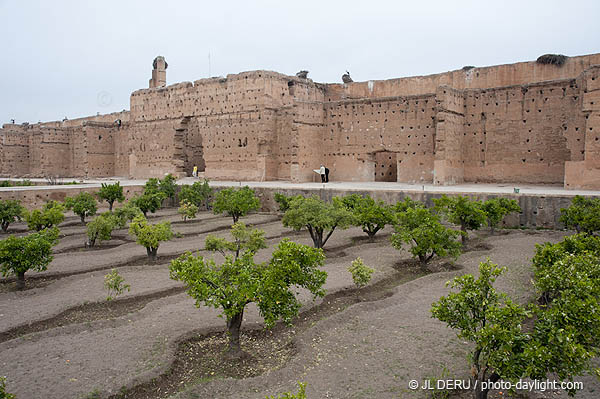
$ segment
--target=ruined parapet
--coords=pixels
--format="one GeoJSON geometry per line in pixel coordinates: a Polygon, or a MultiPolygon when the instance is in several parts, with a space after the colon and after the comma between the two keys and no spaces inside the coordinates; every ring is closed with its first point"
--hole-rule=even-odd
{"type": "Polygon", "coordinates": [[[149,81],[149,88],[164,87],[166,86],[166,70],[168,66],[167,62],[163,56],[158,56],[154,59],[153,64],[152,77],[149,81]]]}

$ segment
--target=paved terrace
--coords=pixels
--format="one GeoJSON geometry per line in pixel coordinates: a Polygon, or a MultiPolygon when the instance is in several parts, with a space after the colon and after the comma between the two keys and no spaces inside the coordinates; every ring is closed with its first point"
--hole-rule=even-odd
{"type": "MultiPolygon", "coordinates": [[[[514,183],[492,184],[462,184],[447,186],[442,186],[430,184],[410,184],[394,182],[337,182],[321,183],[311,182],[295,183],[284,181],[266,181],[260,182],[244,181],[240,182],[232,181],[210,181],[210,185],[214,187],[249,186],[253,188],[303,190],[337,190],[341,191],[348,190],[372,191],[410,192],[447,193],[500,194],[515,194],[515,188],[519,189],[520,194],[530,195],[569,196],[581,195],[588,196],[600,196],[600,190],[568,190],[559,185],[535,185],[514,183]]],[[[112,178],[82,180],[74,178],[63,178],[62,183],[77,181],[82,184],[56,185],[47,185],[47,179],[28,179],[37,185],[34,186],[12,187],[0,187],[0,191],[24,191],[34,189],[54,190],[59,189],[99,188],[102,183],[120,181],[122,186],[143,186],[147,180],[137,180],[116,177],[112,178]]],[[[177,184],[191,184],[202,179],[186,177],[177,180],[177,184]]],[[[0,181],[7,180],[15,181],[20,179],[14,179],[0,178],[0,181]]]]}

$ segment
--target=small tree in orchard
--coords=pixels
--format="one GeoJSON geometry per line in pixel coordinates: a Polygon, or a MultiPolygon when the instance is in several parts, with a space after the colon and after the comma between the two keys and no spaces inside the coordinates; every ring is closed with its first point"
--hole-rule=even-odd
{"type": "Polygon", "coordinates": [[[188,220],[186,219],[191,219],[195,218],[198,211],[198,207],[194,204],[186,200],[183,200],[178,210],[178,212],[181,216],[184,222],[188,220]]]}
{"type": "Polygon", "coordinates": [[[266,396],[265,399],[306,399],[306,383],[298,382],[299,388],[298,392],[295,394],[290,392],[286,392],[278,395],[276,396],[266,396]]]}
{"type": "Polygon", "coordinates": [[[97,211],[97,202],[93,195],[89,193],[85,192],[80,192],[77,196],[73,197],[69,197],[65,198],[65,205],[67,209],[71,210],[80,217],[82,223],[85,223],[85,218],[91,216],[95,215],[97,211]]]}
{"type": "Polygon", "coordinates": [[[307,228],[313,241],[315,248],[323,248],[326,243],[336,229],[346,229],[354,223],[355,219],[351,212],[344,207],[337,204],[326,203],[315,197],[298,197],[291,201],[290,207],[283,217],[283,225],[300,231],[303,228],[307,228]]]}
{"type": "Polygon", "coordinates": [[[59,232],[57,228],[48,229],[21,237],[12,236],[0,241],[0,270],[3,276],[14,274],[17,278],[17,288],[22,290],[25,286],[25,273],[30,270],[37,271],[44,271],[53,258],[52,253],[52,247],[58,243],[58,236],[59,232]]]}
{"type": "Polygon", "coordinates": [[[399,201],[392,207],[395,212],[398,213],[405,212],[407,209],[412,208],[423,208],[424,204],[422,202],[413,200],[408,197],[404,197],[403,201],[399,201]]]}
{"type": "Polygon", "coordinates": [[[87,246],[94,247],[97,241],[107,241],[111,239],[113,230],[117,227],[118,219],[111,213],[105,213],[98,216],[94,219],[87,223],[87,233],[88,239],[87,246]]]}
{"type": "Polygon", "coordinates": [[[493,286],[496,279],[504,270],[488,260],[479,265],[479,279],[470,274],[455,278],[449,285],[459,291],[453,292],[433,304],[431,310],[434,317],[446,323],[452,328],[458,330],[457,337],[475,344],[470,356],[472,379],[471,387],[475,387],[474,395],[475,399],[486,399],[489,389],[481,389],[484,381],[496,382],[500,379],[514,380],[523,376],[527,363],[525,352],[528,335],[522,331],[521,325],[528,313],[524,308],[510,300],[506,295],[497,292],[493,286]]]}
{"type": "Polygon", "coordinates": [[[105,275],[104,282],[104,286],[108,293],[107,301],[109,301],[124,293],[126,291],[130,292],[130,285],[125,283],[125,279],[118,273],[117,269],[111,269],[111,272],[105,275]]]}
{"type": "Polygon", "coordinates": [[[409,207],[403,212],[397,214],[397,223],[394,227],[395,233],[392,234],[391,241],[393,247],[399,250],[407,243],[410,247],[410,251],[415,258],[418,258],[422,265],[426,264],[436,255],[440,257],[450,256],[456,258],[461,253],[461,244],[456,240],[460,233],[444,226],[440,222],[438,216],[434,214],[428,209],[418,205],[418,207],[409,207]]]}
{"type": "Polygon", "coordinates": [[[0,399],[16,399],[15,395],[10,393],[6,391],[6,377],[2,376],[1,378],[0,376],[0,399]]]}
{"type": "Polygon", "coordinates": [[[109,204],[109,211],[112,211],[113,207],[115,201],[122,202],[126,199],[123,192],[123,188],[118,181],[113,184],[102,183],[99,191],[97,195],[99,199],[104,200],[109,204]]]}
{"type": "Polygon", "coordinates": [[[164,178],[159,181],[158,185],[159,191],[165,194],[165,198],[171,199],[172,205],[174,205],[174,202],[177,188],[176,179],[173,175],[167,174],[164,178]]]}
{"type": "Polygon", "coordinates": [[[21,220],[24,213],[25,209],[18,200],[0,200],[0,226],[3,232],[7,232],[9,225],[16,222],[21,220]]]}
{"type": "Polygon", "coordinates": [[[462,234],[462,241],[464,245],[468,239],[468,230],[478,230],[486,220],[487,216],[480,201],[470,199],[469,197],[463,196],[448,197],[445,195],[438,199],[433,199],[435,206],[435,210],[446,218],[449,222],[460,226],[462,234]]]}
{"type": "Polygon", "coordinates": [[[113,213],[114,219],[116,224],[116,228],[122,229],[126,226],[128,222],[132,221],[135,217],[139,215],[143,215],[142,211],[130,201],[121,207],[115,209],[113,213]]]}
{"type": "Polygon", "coordinates": [[[490,199],[482,203],[482,208],[485,213],[487,217],[488,225],[493,235],[495,229],[504,218],[506,216],[511,213],[516,212],[521,212],[521,209],[516,200],[512,199],[502,198],[493,198],[495,199],[490,199]]]}
{"type": "Polygon", "coordinates": [[[61,203],[51,200],[44,205],[41,210],[37,209],[30,212],[25,211],[24,217],[30,230],[40,231],[57,225],[64,221],[64,207],[61,203]]]}
{"type": "Polygon", "coordinates": [[[369,196],[361,197],[353,193],[352,195],[341,198],[335,197],[333,202],[346,208],[353,214],[355,219],[353,224],[360,227],[369,237],[370,241],[374,241],[376,233],[382,229],[387,225],[391,224],[395,221],[393,208],[387,205],[382,201],[376,201],[369,196]]]}
{"type": "Polygon", "coordinates": [[[135,196],[130,200],[131,204],[141,210],[145,218],[148,212],[154,213],[161,208],[162,202],[166,197],[164,193],[159,191],[152,191],[148,192],[144,192],[143,194],[135,196]]]}
{"type": "Polygon", "coordinates": [[[348,269],[352,276],[353,281],[357,288],[361,288],[367,285],[371,279],[373,272],[374,274],[375,269],[371,268],[364,264],[363,260],[359,257],[353,261],[348,269]]]}
{"type": "Polygon", "coordinates": [[[278,319],[290,324],[293,317],[297,315],[301,305],[294,293],[299,286],[308,289],[315,297],[324,295],[323,285],[328,274],[318,268],[324,264],[324,255],[322,250],[295,243],[286,239],[279,243],[268,263],[256,263],[253,258],[257,250],[265,247],[263,232],[255,230],[249,232],[242,223],[232,225],[233,242],[212,237],[206,241],[206,249],[226,254],[223,264],[219,265],[213,260],[187,253],[172,262],[170,268],[171,278],[182,281],[187,285],[189,295],[196,300],[196,306],[204,305],[220,309],[225,318],[229,335],[229,356],[240,357],[242,353],[240,345],[240,332],[244,310],[249,303],[255,303],[267,327],[271,327],[278,319]]]}
{"type": "Polygon", "coordinates": [[[280,213],[281,212],[285,212],[289,209],[291,201],[297,198],[302,197],[301,195],[292,196],[288,196],[282,193],[275,193],[274,195],[274,199],[277,204],[278,204],[280,213]]]}
{"type": "Polygon", "coordinates": [[[180,203],[186,201],[196,206],[200,209],[208,209],[209,200],[214,190],[209,186],[209,181],[205,179],[203,182],[195,182],[191,185],[182,185],[180,190],[178,196],[180,203]]]}
{"type": "Polygon", "coordinates": [[[260,208],[260,201],[258,197],[256,197],[255,192],[247,186],[239,189],[229,188],[219,191],[215,196],[213,204],[213,210],[215,214],[225,213],[233,218],[233,222],[237,223],[240,217],[247,215],[249,212],[257,210],[260,208]]]}
{"type": "Polygon", "coordinates": [[[135,217],[130,224],[129,233],[136,237],[136,242],[146,248],[148,257],[152,261],[156,261],[157,257],[157,252],[161,241],[168,241],[172,239],[173,233],[170,226],[170,222],[166,222],[154,224],[149,224],[143,216],[140,215],[135,217]]]}
{"type": "Polygon", "coordinates": [[[569,229],[575,229],[578,233],[582,232],[587,234],[591,234],[600,231],[600,198],[595,198],[585,197],[577,195],[573,199],[571,205],[567,208],[562,208],[561,211],[560,221],[569,229]]]}

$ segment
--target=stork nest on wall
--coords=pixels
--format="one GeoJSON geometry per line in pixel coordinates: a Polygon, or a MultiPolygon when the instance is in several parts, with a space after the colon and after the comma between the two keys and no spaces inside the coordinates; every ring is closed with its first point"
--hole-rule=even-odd
{"type": "Polygon", "coordinates": [[[565,63],[568,57],[564,55],[558,54],[546,54],[537,58],[536,62],[542,64],[550,64],[555,65],[560,67],[561,66],[565,63]]]}
{"type": "Polygon", "coordinates": [[[468,71],[477,67],[469,65],[467,66],[462,67],[463,72],[464,71],[468,71]]]}

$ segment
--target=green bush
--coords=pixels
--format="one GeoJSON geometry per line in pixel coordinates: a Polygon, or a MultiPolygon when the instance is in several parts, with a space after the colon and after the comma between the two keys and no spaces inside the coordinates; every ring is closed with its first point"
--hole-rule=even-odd
{"type": "Polygon", "coordinates": [[[285,212],[289,209],[290,203],[292,200],[303,196],[299,195],[293,196],[288,196],[284,194],[280,193],[275,193],[274,195],[274,199],[277,204],[278,204],[280,213],[281,212],[285,212]]]}
{"type": "Polygon", "coordinates": [[[371,268],[364,264],[363,260],[359,257],[353,261],[348,269],[357,288],[361,288],[367,285],[371,279],[373,273],[376,269],[371,268]]]}
{"type": "Polygon", "coordinates": [[[573,199],[571,205],[567,208],[562,208],[561,211],[560,221],[569,229],[575,229],[579,233],[583,232],[588,234],[592,234],[600,230],[600,198],[590,198],[577,195],[573,199]]]}
{"type": "Polygon", "coordinates": [[[123,188],[118,181],[113,184],[102,183],[99,191],[97,195],[101,200],[105,200],[109,205],[109,210],[112,211],[113,207],[115,201],[122,202],[126,199],[123,192],[123,188]]]}
{"type": "Polygon", "coordinates": [[[171,199],[171,203],[174,201],[177,189],[176,179],[172,174],[167,174],[164,178],[159,181],[158,187],[161,192],[165,194],[165,198],[171,199]]]}
{"type": "Polygon", "coordinates": [[[108,212],[100,215],[91,221],[87,223],[87,232],[88,240],[87,245],[90,247],[94,247],[97,241],[109,241],[112,237],[112,231],[117,227],[118,221],[116,217],[112,213],[108,212]]]}
{"type": "Polygon", "coordinates": [[[376,233],[382,229],[387,225],[393,224],[395,220],[393,208],[387,205],[382,201],[376,201],[368,195],[361,197],[355,194],[340,198],[334,197],[333,201],[346,208],[353,214],[355,219],[353,224],[362,228],[363,232],[367,234],[370,240],[374,241],[376,233]]]}
{"type": "Polygon", "coordinates": [[[28,226],[28,229],[38,231],[58,225],[64,220],[64,207],[61,203],[51,200],[44,205],[41,210],[36,209],[30,212],[25,211],[24,216],[28,226]]]}
{"type": "Polygon", "coordinates": [[[257,210],[260,208],[260,201],[258,197],[256,197],[255,192],[247,186],[239,189],[229,188],[219,191],[216,195],[213,204],[213,210],[215,214],[220,214],[225,213],[233,218],[233,222],[237,223],[240,217],[247,215],[249,212],[257,210]]]}
{"type": "Polygon", "coordinates": [[[2,376],[1,378],[0,376],[0,399],[16,399],[15,395],[12,394],[6,391],[6,377],[2,376]]]}
{"type": "Polygon", "coordinates": [[[204,208],[208,210],[210,197],[212,196],[213,190],[209,185],[209,181],[205,179],[203,182],[196,181],[191,185],[182,185],[178,196],[180,203],[186,201],[198,207],[198,209],[204,208]]]}
{"type": "Polygon", "coordinates": [[[256,263],[253,258],[257,250],[265,247],[264,232],[257,230],[250,231],[241,223],[237,223],[232,226],[233,241],[228,241],[222,238],[210,237],[206,239],[206,250],[222,252],[226,256],[223,264],[217,265],[213,259],[208,259],[201,256],[194,256],[189,252],[171,262],[170,275],[172,279],[183,281],[187,286],[189,295],[196,300],[196,306],[204,305],[220,309],[222,314],[226,319],[229,336],[229,354],[234,357],[241,356],[241,351],[239,339],[244,310],[247,304],[255,302],[267,327],[271,327],[280,319],[289,324],[298,313],[301,304],[294,294],[298,287],[307,288],[315,297],[325,295],[322,287],[325,282],[327,273],[318,269],[324,264],[324,256],[322,250],[312,248],[286,240],[281,241],[273,253],[269,263],[256,263]]]}
{"type": "Polygon", "coordinates": [[[80,192],[77,196],[73,197],[65,197],[65,205],[67,209],[71,210],[80,217],[82,223],[85,223],[85,218],[91,216],[95,215],[97,211],[97,202],[93,195],[87,192],[80,192]]]}
{"type": "Polygon", "coordinates": [[[399,250],[406,244],[410,245],[410,251],[414,257],[418,259],[424,265],[427,263],[436,255],[441,257],[450,256],[455,258],[459,256],[461,251],[461,245],[456,239],[461,233],[444,226],[440,223],[439,218],[428,209],[421,206],[417,206],[413,208],[409,207],[403,212],[397,214],[397,223],[394,227],[395,233],[392,234],[391,241],[393,247],[399,250]]]}
{"type": "Polygon", "coordinates": [[[154,213],[161,208],[162,202],[166,197],[164,193],[159,191],[149,192],[144,192],[143,194],[135,196],[131,198],[130,203],[134,206],[141,210],[145,218],[148,212],[154,213]]]}
{"type": "Polygon", "coordinates": [[[464,245],[468,238],[468,230],[478,230],[486,220],[487,216],[482,207],[482,203],[478,201],[465,196],[458,196],[448,197],[444,195],[438,199],[433,199],[435,206],[435,210],[446,218],[449,222],[460,226],[462,234],[462,241],[464,245]]]}
{"type": "Polygon", "coordinates": [[[306,198],[301,196],[292,200],[289,205],[289,208],[283,216],[283,225],[300,231],[303,228],[307,228],[311,236],[315,248],[323,248],[326,243],[336,229],[346,229],[354,223],[355,219],[351,212],[337,203],[326,203],[316,197],[310,197],[306,198]]]}
{"type": "Polygon", "coordinates": [[[288,392],[275,396],[267,396],[264,398],[269,399],[306,399],[306,383],[298,382],[299,388],[298,392],[295,394],[288,392]]]}
{"type": "Polygon", "coordinates": [[[48,265],[53,260],[52,251],[52,247],[58,243],[58,238],[59,232],[57,228],[52,228],[33,233],[22,237],[17,237],[12,235],[5,239],[0,241],[0,271],[4,277],[13,273],[17,278],[17,288],[22,290],[25,286],[25,273],[30,270],[36,271],[40,272],[46,270],[48,265]]]}
{"type": "Polygon", "coordinates": [[[3,232],[7,232],[8,228],[10,224],[21,220],[24,213],[25,209],[18,200],[0,200],[0,226],[3,232]]]}
{"type": "Polygon", "coordinates": [[[157,251],[161,241],[168,241],[172,239],[173,233],[170,226],[170,222],[166,222],[154,224],[148,224],[147,220],[142,215],[137,215],[130,224],[129,233],[136,237],[136,242],[147,249],[147,254],[151,261],[155,261],[157,257],[157,251]]]}
{"type": "Polygon", "coordinates": [[[511,213],[516,212],[521,212],[521,209],[516,200],[504,198],[493,198],[495,199],[490,199],[482,203],[482,208],[485,213],[487,217],[488,225],[493,233],[495,229],[504,218],[506,216],[511,213]]]}
{"type": "Polygon", "coordinates": [[[142,211],[130,201],[121,207],[115,209],[113,213],[114,217],[115,217],[116,227],[121,229],[125,227],[129,221],[133,220],[137,215],[142,215],[142,211]]]}
{"type": "Polygon", "coordinates": [[[191,219],[195,218],[198,211],[198,207],[194,204],[187,201],[188,200],[183,200],[178,210],[178,212],[181,216],[184,222],[188,220],[186,219],[191,219]]]}
{"type": "Polygon", "coordinates": [[[125,292],[125,290],[130,291],[130,285],[125,283],[125,279],[118,273],[117,269],[111,269],[111,272],[105,275],[104,282],[104,288],[108,291],[107,302],[115,298],[125,292]]]}

